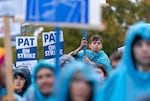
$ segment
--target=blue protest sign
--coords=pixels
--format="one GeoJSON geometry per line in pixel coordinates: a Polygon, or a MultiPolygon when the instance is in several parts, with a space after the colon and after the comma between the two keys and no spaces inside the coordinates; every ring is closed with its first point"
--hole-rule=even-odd
{"type": "Polygon", "coordinates": [[[30,70],[32,69],[37,62],[37,37],[16,37],[16,66],[23,65],[24,65],[28,66],[30,70]]]}
{"type": "Polygon", "coordinates": [[[26,17],[26,21],[34,21],[32,22],[36,21],[36,22],[38,21],[43,22],[48,21],[46,22],[51,22],[55,21],[55,4],[56,6],[55,1],[57,0],[27,0],[27,6],[26,17]]]}
{"type": "Polygon", "coordinates": [[[89,20],[88,18],[89,8],[88,9],[89,5],[89,0],[59,0],[58,5],[56,7],[56,20],[57,22],[70,23],[74,23],[87,24],[89,23],[88,19],[89,20]]]}
{"type": "MultiPolygon", "coordinates": [[[[27,22],[35,22],[45,24],[43,23],[56,26],[78,27],[87,27],[87,25],[97,25],[97,26],[100,30],[101,20],[101,13],[99,0],[27,0],[27,4],[26,19],[27,22]],[[82,26],[79,26],[80,25],[82,26]]],[[[93,28],[95,28],[94,26],[93,28]]]]}
{"type": "MultiPolygon", "coordinates": [[[[50,60],[52,60],[52,62],[55,57],[56,53],[55,54],[56,42],[56,32],[55,31],[51,31],[49,32],[43,32],[42,36],[43,42],[44,54],[44,58],[50,60]]],[[[60,31],[60,40],[59,44],[60,48],[60,55],[61,57],[64,53],[64,44],[63,33],[64,32],[60,31]]]]}

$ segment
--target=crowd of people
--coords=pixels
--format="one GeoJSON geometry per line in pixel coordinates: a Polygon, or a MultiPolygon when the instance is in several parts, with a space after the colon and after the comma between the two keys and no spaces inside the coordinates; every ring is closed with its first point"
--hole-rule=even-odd
{"type": "MultiPolygon", "coordinates": [[[[89,48],[84,53],[83,48],[88,45],[88,40],[82,39],[79,47],[73,51],[66,55],[65,55],[60,58],[60,65],[61,69],[57,75],[55,73],[55,68],[54,64],[40,59],[34,68],[31,74],[28,67],[23,65],[16,67],[13,71],[13,80],[15,95],[17,101],[150,101],[150,27],[147,23],[143,22],[139,22],[132,25],[127,32],[125,43],[125,47],[124,51],[117,51],[108,57],[106,53],[102,50],[103,46],[103,38],[99,35],[93,35],[89,40],[89,48]]],[[[3,48],[0,48],[0,101],[4,101],[3,99],[7,94],[5,76],[6,76],[5,71],[5,52],[3,48]]]]}

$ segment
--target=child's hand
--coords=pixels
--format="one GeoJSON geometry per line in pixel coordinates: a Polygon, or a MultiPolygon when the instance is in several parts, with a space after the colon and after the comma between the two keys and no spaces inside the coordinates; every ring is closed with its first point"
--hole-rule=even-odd
{"type": "Polygon", "coordinates": [[[84,56],[83,59],[85,62],[89,63],[91,61],[87,58],[89,57],[84,56]]]}
{"type": "Polygon", "coordinates": [[[80,48],[84,48],[82,47],[87,46],[87,41],[84,39],[81,40],[80,48]]]}
{"type": "Polygon", "coordinates": [[[84,38],[83,40],[82,38],[80,46],[75,50],[74,50],[72,55],[76,56],[80,50],[83,50],[81,49],[85,46],[87,46],[87,42],[84,38]]]}
{"type": "Polygon", "coordinates": [[[84,56],[83,59],[83,61],[88,62],[86,63],[93,64],[94,66],[95,63],[88,58],[89,57],[84,56]]]}

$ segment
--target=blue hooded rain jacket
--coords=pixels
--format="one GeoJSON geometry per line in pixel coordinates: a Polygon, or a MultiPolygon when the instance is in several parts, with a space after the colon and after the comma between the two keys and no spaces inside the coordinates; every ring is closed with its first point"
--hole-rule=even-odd
{"type": "Polygon", "coordinates": [[[121,62],[118,66],[116,71],[112,74],[106,83],[101,89],[99,95],[99,97],[97,101],[135,101],[140,97],[146,95],[150,95],[150,72],[146,72],[146,73],[140,71],[136,69],[134,61],[132,55],[132,43],[136,36],[139,36],[144,40],[150,41],[150,27],[147,23],[141,22],[139,22],[135,24],[131,26],[131,27],[128,31],[125,43],[125,50],[123,56],[123,58],[121,62]]]}
{"type": "Polygon", "coordinates": [[[45,61],[41,61],[34,67],[33,72],[33,80],[32,84],[29,88],[25,94],[23,98],[23,101],[55,101],[54,97],[52,95],[48,97],[45,97],[40,91],[36,82],[36,76],[39,70],[43,68],[43,67],[46,68],[50,69],[50,70],[54,71],[54,66],[50,64],[45,61]]]}
{"type": "Polygon", "coordinates": [[[59,101],[68,101],[69,92],[69,88],[71,81],[77,72],[80,72],[85,80],[86,80],[91,83],[92,83],[92,88],[93,92],[92,101],[95,101],[96,96],[98,87],[99,87],[99,79],[100,79],[98,75],[92,66],[84,62],[83,62],[76,61],[72,63],[65,66],[64,69],[60,74],[58,78],[58,80],[55,87],[55,92],[56,100],[59,101]]]}

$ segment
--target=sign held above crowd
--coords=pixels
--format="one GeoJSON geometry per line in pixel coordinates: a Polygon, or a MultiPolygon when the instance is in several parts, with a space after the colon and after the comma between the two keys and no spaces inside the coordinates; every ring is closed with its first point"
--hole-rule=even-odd
{"type": "MultiPolygon", "coordinates": [[[[43,0],[45,1],[39,0],[27,0],[27,4],[26,21],[30,23],[38,23],[55,26],[63,27],[82,28],[87,28],[91,29],[102,30],[103,28],[102,22],[101,19],[101,2],[98,0],[43,0]]],[[[102,0],[104,1],[106,0],[102,0]]]]}
{"type": "Polygon", "coordinates": [[[37,62],[37,37],[16,37],[16,67],[21,65],[25,65],[29,67],[29,68],[31,72],[34,66],[37,62]]]}

